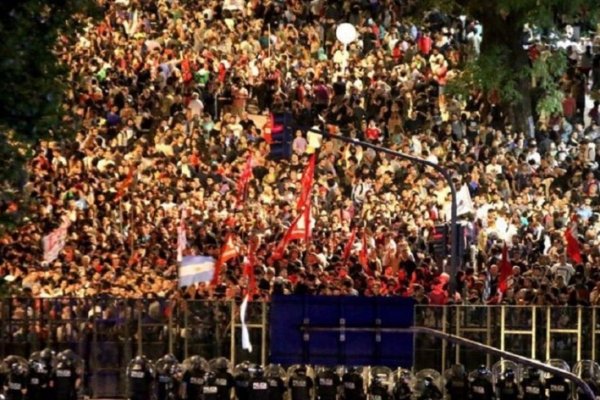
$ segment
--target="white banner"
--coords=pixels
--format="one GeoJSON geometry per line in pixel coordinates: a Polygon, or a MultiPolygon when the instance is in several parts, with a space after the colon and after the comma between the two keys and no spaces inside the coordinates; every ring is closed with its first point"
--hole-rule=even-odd
{"type": "Polygon", "coordinates": [[[70,224],[69,220],[67,218],[61,225],[49,234],[43,237],[42,242],[44,254],[43,257],[43,262],[50,263],[55,260],[63,249],[64,248],[68,233],[68,228],[70,224]]]}
{"type": "Polygon", "coordinates": [[[250,341],[248,328],[246,324],[246,314],[249,296],[250,295],[246,295],[240,307],[241,330],[242,336],[241,341],[242,339],[242,348],[249,351],[251,354],[252,350],[252,345],[250,341]]]}

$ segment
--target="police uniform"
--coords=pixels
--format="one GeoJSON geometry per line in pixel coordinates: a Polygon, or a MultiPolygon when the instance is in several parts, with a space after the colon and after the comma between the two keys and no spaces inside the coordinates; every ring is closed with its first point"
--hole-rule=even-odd
{"type": "Polygon", "coordinates": [[[523,379],[521,383],[521,388],[522,396],[523,400],[545,400],[545,388],[543,384],[539,378],[530,378],[523,379]]]}
{"type": "Polygon", "coordinates": [[[469,392],[468,377],[464,374],[460,376],[453,376],[447,381],[445,386],[450,400],[464,400],[468,398],[469,392]]]}
{"type": "Polygon", "coordinates": [[[487,379],[483,377],[477,377],[471,382],[470,389],[470,394],[471,400],[490,400],[494,398],[493,388],[491,382],[487,379]]]}
{"type": "Polygon", "coordinates": [[[389,400],[389,393],[386,386],[377,379],[374,379],[369,389],[369,393],[372,400],[389,400]]]}
{"type": "Polygon", "coordinates": [[[238,400],[249,400],[249,388],[250,376],[248,370],[243,370],[238,374],[234,378],[236,396],[238,400]]]}
{"type": "Polygon", "coordinates": [[[313,380],[309,377],[304,374],[300,373],[296,373],[290,378],[289,382],[289,386],[291,394],[291,400],[309,400],[312,398],[310,393],[313,387],[313,380]]]}
{"type": "Polygon", "coordinates": [[[214,374],[215,373],[209,372],[206,377],[205,383],[202,388],[202,400],[218,400],[219,396],[219,388],[216,382],[214,374]]]}
{"type": "Polygon", "coordinates": [[[263,377],[256,377],[251,379],[249,383],[248,392],[248,396],[249,400],[269,400],[269,382],[263,377]]]}
{"type": "Polygon", "coordinates": [[[9,373],[8,378],[6,384],[6,400],[23,400],[25,397],[24,392],[26,392],[27,385],[27,381],[26,370],[24,366],[19,366],[14,368],[14,370],[9,373]]]}
{"type": "Polygon", "coordinates": [[[364,384],[362,376],[354,371],[351,371],[344,374],[342,378],[343,394],[344,400],[364,400],[365,396],[364,389],[364,384]]]}
{"type": "Polygon", "coordinates": [[[514,380],[502,379],[497,385],[497,391],[499,400],[517,400],[519,397],[519,387],[514,380]]]}
{"type": "Polygon", "coordinates": [[[29,374],[27,381],[27,400],[48,400],[49,397],[47,387],[48,389],[50,378],[50,370],[47,368],[45,363],[41,361],[34,361],[30,363],[29,374]]]}
{"type": "Polygon", "coordinates": [[[316,384],[317,400],[334,400],[336,399],[341,380],[338,374],[330,369],[322,371],[317,375],[316,384]]]}
{"type": "Polygon", "coordinates": [[[140,361],[129,368],[128,377],[130,385],[131,397],[132,400],[141,400],[150,399],[151,394],[153,378],[152,372],[145,363],[145,361],[140,361]]]}
{"type": "Polygon", "coordinates": [[[392,393],[393,397],[394,400],[408,400],[411,398],[412,394],[412,390],[409,385],[408,382],[403,379],[400,379],[395,385],[392,393]]]}
{"type": "Polygon", "coordinates": [[[231,394],[231,389],[235,386],[235,382],[233,376],[226,370],[216,371],[215,378],[215,382],[218,388],[218,400],[230,400],[231,394]]]}
{"type": "Polygon", "coordinates": [[[168,400],[171,398],[176,398],[176,394],[178,393],[178,382],[176,378],[176,371],[172,370],[177,366],[171,366],[167,369],[159,371],[157,375],[157,396],[158,400],[168,400]]]}
{"type": "Polygon", "coordinates": [[[565,379],[558,376],[553,376],[546,380],[546,388],[548,391],[548,400],[565,400],[569,399],[570,395],[570,389],[569,385],[565,379]]]}
{"type": "Polygon", "coordinates": [[[269,400],[283,400],[286,390],[285,384],[282,378],[276,376],[273,377],[268,377],[267,379],[269,383],[269,400]]]}
{"type": "Polygon", "coordinates": [[[78,378],[76,369],[71,362],[59,362],[52,376],[52,384],[55,393],[56,399],[63,400],[76,400],[77,394],[76,384],[78,378]]]}
{"type": "Polygon", "coordinates": [[[185,387],[185,394],[184,398],[187,400],[201,400],[203,393],[202,388],[205,383],[205,372],[200,369],[193,369],[185,372],[183,376],[182,381],[185,387]]]}
{"type": "Polygon", "coordinates": [[[426,382],[425,386],[418,398],[420,400],[441,400],[443,396],[440,390],[433,382],[432,378],[426,378],[425,382],[426,382]]]}

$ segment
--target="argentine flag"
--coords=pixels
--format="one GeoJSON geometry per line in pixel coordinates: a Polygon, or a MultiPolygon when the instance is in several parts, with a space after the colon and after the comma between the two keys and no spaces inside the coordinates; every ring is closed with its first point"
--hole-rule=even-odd
{"type": "Polygon", "coordinates": [[[179,269],[179,287],[189,286],[195,283],[202,282],[208,282],[212,280],[214,272],[215,261],[212,257],[202,256],[184,256],[182,259],[179,269]]]}

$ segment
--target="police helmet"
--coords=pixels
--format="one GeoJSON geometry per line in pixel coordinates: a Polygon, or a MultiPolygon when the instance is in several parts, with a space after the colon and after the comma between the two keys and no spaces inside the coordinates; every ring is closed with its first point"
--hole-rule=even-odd
{"type": "Polygon", "coordinates": [[[178,362],[177,358],[172,354],[168,353],[170,354],[167,354],[162,357],[162,361],[167,364],[177,364],[178,362]]]}
{"type": "Polygon", "coordinates": [[[351,366],[347,368],[347,372],[350,373],[355,373],[357,372],[357,368],[355,366],[351,366]]]}
{"type": "Polygon", "coordinates": [[[17,376],[25,376],[28,372],[26,366],[21,363],[17,362],[13,362],[10,367],[10,371],[12,375],[17,376]]]}
{"type": "Polygon", "coordinates": [[[301,365],[300,366],[296,368],[295,373],[298,375],[306,375],[307,370],[306,367],[307,366],[301,365]]]}
{"type": "Polygon", "coordinates": [[[432,376],[429,375],[425,377],[423,382],[424,382],[425,387],[433,386],[434,382],[434,380],[432,376]]]}
{"type": "Polygon", "coordinates": [[[515,379],[515,374],[513,370],[514,369],[508,368],[504,371],[504,373],[503,375],[505,380],[507,380],[511,381],[515,379]]]}
{"type": "Polygon", "coordinates": [[[484,365],[480,365],[476,371],[476,375],[475,373],[476,378],[486,378],[489,374],[490,373],[486,366],[484,365]]]}
{"type": "Polygon", "coordinates": [[[255,365],[253,369],[253,373],[254,377],[260,378],[264,376],[264,371],[263,367],[259,365],[255,365]]]}
{"type": "Polygon", "coordinates": [[[463,378],[465,375],[465,369],[464,365],[458,364],[456,364],[451,367],[452,377],[457,378],[463,378]]]}
{"type": "Polygon", "coordinates": [[[30,370],[36,373],[43,373],[47,371],[45,366],[43,362],[40,360],[30,360],[29,362],[29,366],[30,370]]]}
{"type": "Polygon", "coordinates": [[[202,370],[203,368],[202,358],[200,356],[196,355],[195,355],[191,357],[189,361],[190,361],[191,368],[196,371],[202,370]]]}
{"type": "Polygon", "coordinates": [[[532,379],[539,379],[540,377],[540,373],[538,369],[534,368],[529,368],[528,371],[528,377],[532,379]]]}
{"type": "Polygon", "coordinates": [[[228,360],[224,357],[219,357],[215,362],[215,369],[220,372],[224,372],[228,370],[229,366],[228,364],[228,360]]]}
{"type": "Polygon", "coordinates": [[[39,355],[40,359],[46,363],[47,365],[51,364],[53,360],[55,357],[55,352],[49,348],[46,348],[41,351],[39,355]]]}

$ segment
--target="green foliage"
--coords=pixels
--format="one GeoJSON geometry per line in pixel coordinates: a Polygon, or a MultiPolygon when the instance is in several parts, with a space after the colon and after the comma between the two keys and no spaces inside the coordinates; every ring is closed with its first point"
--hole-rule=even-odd
{"type": "Polygon", "coordinates": [[[0,69],[0,94],[0,156],[2,160],[0,164],[0,226],[12,223],[18,213],[5,214],[7,201],[22,200],[22,187],[26,180],[24,166],[31,154],[31,147],[40,139],[48,138],[52,129],[57,135],[69,133],[61,126],[61,108],[67,83],[67,67],[61,64],[56,51],[58,40],[69,43],[90,16],[99,16],[99,7],[95,0],[9,0],[0,2],[0,69]]]}
{"type": "Polygon", "coordinates": [[[533,64],[532,73],[532,77],[538,86],[542,91],[542,96],[537,105],[537,110],[539,114],[548,115],[558,112],[562,112],[562,102],[564,95],[559,85],[559,79],[565,72],[567,68],[567,54],[563,51],[557,51],[555,52],[543,52],[540,56],[533,64]]]}

